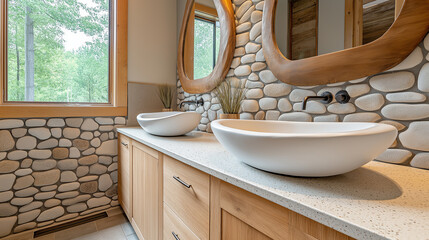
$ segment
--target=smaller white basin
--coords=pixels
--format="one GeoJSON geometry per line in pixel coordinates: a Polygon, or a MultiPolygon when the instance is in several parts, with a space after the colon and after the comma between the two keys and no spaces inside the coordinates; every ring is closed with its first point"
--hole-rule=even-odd
{"type": "Polygon", "coordinates": [[[178,136],[183,135],[195,129],[198,125],[201,119],[201,114],[194,112],[157,112],[155,113],[142,113],[137,116],[137,120],[141,127],[147,132],[154,135],[163,136],[178,136]]]}
{"type": "Polygon", "coordinates": [[[331,176],[346,173],[358,168],[372,160],[385,151],[394,141],[397,135],[397,129],[389,125],[374,123],[313,123],[270,121],[242,120],[216,120],[210,125],[216,137],[223,146],[240,160],[253,167],[275,173],[295,176],[316,177],[331,176]]]}

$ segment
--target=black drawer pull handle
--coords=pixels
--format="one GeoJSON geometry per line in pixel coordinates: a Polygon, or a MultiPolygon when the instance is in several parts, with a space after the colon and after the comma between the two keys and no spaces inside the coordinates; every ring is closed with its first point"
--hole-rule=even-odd
{"type": "Polygon", "coordinates": [[[191,188],[192,185],[190,185],[185,182],[178,177],[174,176],[173,177],[174,179],[183,185],[187,188],[191,188]]]}
{"type": "Polygon", "coordinates": [[[127,144],[123,142],[121,142],[122,145],[128,148],[128,144],[127,144]]]}
{"type": "Polygon", "coordinates": [[[180,240],[179,236],[173,231],[172,234],[176,240],[180,240]]]}

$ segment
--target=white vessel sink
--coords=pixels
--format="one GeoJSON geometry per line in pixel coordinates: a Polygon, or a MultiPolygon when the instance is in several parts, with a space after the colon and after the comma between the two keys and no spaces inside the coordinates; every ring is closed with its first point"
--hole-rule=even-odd
{"type": "Polygon", "coordinates": [[[201,114],[194,112],[159,112],[157,113],[142,113],[137,116],[137,120],[141,127],[147,132],[154,135],[163,136],[178,136],[183,135],[195,129],[198,125],[201,119],[201,114]]]}
{"type": "Polygon", "coordinates": [[[210,125],[216,137],[223,146],[240,160],[253,167],[270,172],[294,176],[313,177],[331,176],[345,173],[356,169],[372,160],[385,151],[395,141],[397,134],[397,129],[389,125],[373,123],[314,123],[271,121],[239,120],[216,120],[210,125]]]}

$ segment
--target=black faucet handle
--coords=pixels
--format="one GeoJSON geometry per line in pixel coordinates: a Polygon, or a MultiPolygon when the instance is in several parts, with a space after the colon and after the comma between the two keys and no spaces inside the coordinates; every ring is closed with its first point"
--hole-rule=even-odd
{"type": "Polygon", "coordinates": [[[351,98],[349,94],[346,90],[340,90],[342,91],[338,91],[335,96],[336,101],[341,104],[345,104],[349,102],[351,98]]]}

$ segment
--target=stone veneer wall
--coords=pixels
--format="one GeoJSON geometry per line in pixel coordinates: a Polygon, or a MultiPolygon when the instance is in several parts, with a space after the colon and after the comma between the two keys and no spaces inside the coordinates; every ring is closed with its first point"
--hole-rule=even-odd
{"type": "MultiPolygon", "coordinates": [[[[390,163],[408,165],[419,168],[429,169],[429,103],[428,99],[429,91],[429,34],[425,39],[402,63],[388,71],[372,76],[343,83],[309,87],[298,87],[289,85],[277,80],[267,66],[263,53],[261,36],[263,0],[232,0],[235,11],[237,27],[236,46],[233,63],[226,79],[233,81],[246,81],[248,91],[243,106],[242,119],[305,121],[325,122],[330,121],[345,121],[380,122],[393,125],[400,131],[399,137],[390,149],[376,159],[390,163]],[[309,102],[306,112],[301,111],[301,102],[305,96],[320,94],[325,91],[329,91],[334,94],[343,89],[347,90],[352,98],[350,103],[342,105],[334,102],[328,105],[313,101],[309,102]]],[[[210,122],[216,119],[222,111],[213,93],[198,95],[192,95],[184,92],[178,80],[178,103],[185,100],[193,100],[197,97],[202,97],[205,102],[203,107],[185,106],[185,110],[200,112],[203,117],[197,129],[210,132],[210,122]]]]}
{"type": "Polygon", "coordinates": [[[0,119],[0,237],[34,228],[41,227],[67,220],[118,205],[117,186],[118,177],[117,148],[117,134],[114,127],[125,125],[126,121],[125,117],[104,117],[102,118],[75,118],[23,119],[0,119]]]}

